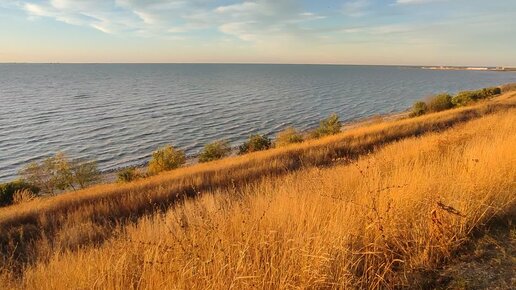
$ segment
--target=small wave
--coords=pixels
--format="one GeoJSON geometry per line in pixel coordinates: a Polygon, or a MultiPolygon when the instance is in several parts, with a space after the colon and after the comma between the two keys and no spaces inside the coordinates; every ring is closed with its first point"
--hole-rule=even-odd
{"type": "Polygon", "coordinates": [[[112,70],[110,65],[84,70],[82,64],[63,70],[62,66],[51,66],[52,76],[43,76],[30,70],[21,77],[15,73],[16,66],[2,75],[3,83],[2,98],[6,114],[0,117],[1,134],[0,139],[0,181],[14,177],[21,164],[35,156],[48,156],[65,149],[90,159],[98,159],[101,170],[138,163],[145,159],[160,145],[169,142],[184,148],[190,153],[198,152],[205,143],[222,138],[240,143],[253,133],[275,133],[289,124],[302,130],[317,126],[319,120],[332,112],[339,112],[343,121],[380,113],[402,110],[410,103],[429,94],[443,91],[454,92],[465,89],[490,86],[515,81],[516,73],[492,74],[464,73],[449,71],[401,70],[397,68],[348,66],[229,66],[220,71],[201,65],[168,65],[165,71],[152,66],[136,66],[132,69],[112,70]],[[142,69],[146,76],[142,80],[142,69]],[[99,74],[107,77],[99,79],[99,74]]]}
{"type": "Polygon", "coordinates": [[[76,99],[87,99],[93,97],[87,94],[77,94],[79,95],[74,95],[73,98],[76,99]]]}

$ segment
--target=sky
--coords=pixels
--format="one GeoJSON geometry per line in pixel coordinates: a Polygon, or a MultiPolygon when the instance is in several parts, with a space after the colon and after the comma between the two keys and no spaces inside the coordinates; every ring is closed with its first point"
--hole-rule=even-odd
{"type": "Polygon", "coordinates": [[[417,65],[516,66],[516,0],[262,0],[4,0],[0,0],[0,62],[173,63],[295,63],[417,65]]]}

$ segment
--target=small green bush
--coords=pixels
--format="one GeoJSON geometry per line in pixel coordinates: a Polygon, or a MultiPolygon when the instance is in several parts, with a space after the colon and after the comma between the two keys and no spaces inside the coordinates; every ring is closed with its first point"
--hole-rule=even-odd
{"type": "Polygon", "coordinates": [[[489,98],[496,95],[500,94],[502,91],[502,89],[498,87],[492,87],[488,88],[484,88],[480,90],[470,91],[463,91],[458,93],[452,100],[453,105],[458,107],[463,106],[469,105],[479,100],[489,98]]]}
{"type": "Polygon", "coordinates": [[[0,184],[0,206],[4,206],[9,205],[13,203],[15,193],[19,191],[27,190],[34,194],[38,194],[41,190],[39,188],[21,179],[17,180],[11,182],[0,184]]]}
{"type": "Polygon", "coordinates": [[[314,136],[312,137],[319,138],[325,136],[334,135],[340,132],[341,130],[342,125],[340,121],[339,117],[337,114],[333,113],[327,118],[321,121],[319,126],[312,135],[314,136]]]}
{"type": "Polygon", "coordinates": [[[231,148],[228,141],[222,140],[218,141],[217,141],[205,145],[203,151],[200,153],[199,158],[199,162],[204,163],[202,162],[207,162],[220,159],[226,157],[231,152],[231,148]]]}
{"type": "Polygon", "coordinates": [[[123,169],[117,173],[117,181],[121,183],[124,183],[133,181],[144,177],[140,170],[134,167],[129,167],[123,169]]]}
{"type": "Polygon", "coordinates": [[[250,136],[248,141],[243,144],[239,146],[239,154],[243,154],[258,151],[269,149],[271,146],[271,140],[264,135],[260,135],[256,134],[257,135],[252,135],[250,136]]]}
{"type": "Polygon", "coordinates": [[[476,101],[477,99],[477,95],[473,92],[467,91],[466,91],[458,93],[455,97],[452,98],[452,104],[457,107],[460,107],[468,105],[476,101]]]}
{"type": "Polygon", "coordinates": [[[427,103],[428,109],[428,111],[433,112],[437,112],[449,109],[453,107],[452,98],[453,97],[448,94],[441,94],[433,96],[427,103]]]}
{"type": "MultiPolygon", "coordinates": [[[[436,95],[430,98],[427,103],[419,101],[414,104],[412,108],[412,112],[409,115],[413,117],[422,115],[428,112],[437,112],[449,109],[455,107],[459,107],[469,105],[481,99],[485,99],[502,93],[504,88],[502,85],[502,88],[498,87],[494,87],[484,88],[480,90],[472,91],[464,91],[460,92],[455,96],[453,97],[447,94],[442,94],[436,95]]],[[[516,83],[507,85],[506,89],[511,89],[512,85],[516,90],[516,83]]]]}
{"type": "Polygon", "coordinates": [[[410,114],[411,117],[420,116],[426,114],[428,110],[428,107],[426,103],[422,101],[415,102],[412,108],[412,112],[410,114]]]}
{"type": "Polygon", "coordinates": [[[290,144],[303,142],[303,137],[297,130],[292,127],[290,127],[278,133],[275,142],[275,146],[280,147],[285,146],[290,144]]]}
{"type": "Polygon", "coordinates": [[[500,87],[491,87],[489,88],[484,88],[479,91],[479,99],[483,99],[487,98],[500,94],[502,92],[500,87]]]}
{"type": "Polygon", "coordinates": [[[160,148],[154,152],[148,166],[148,172],[150,175],[154,175],[164,171],[175,169],[183,165],[186,161],[186,159],[184,151],[176,149],[169,145],[167,145],[161,148],[160,148]]]}

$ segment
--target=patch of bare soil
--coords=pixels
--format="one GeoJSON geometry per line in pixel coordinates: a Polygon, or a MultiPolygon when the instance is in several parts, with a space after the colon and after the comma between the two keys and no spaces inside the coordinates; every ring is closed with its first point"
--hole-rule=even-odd
{"type": "Polygon", "coordinates": [[[516,289],[516,226],[514,223],[515,214],[510,214],[504,218],[492,222],[481,231],[476,233],[470,242],[465,245],[449,262],[440,269],[422,274],[423,279],[416,283],[416,288],[427,289],[455,290],[464,289],[516,289]]]}

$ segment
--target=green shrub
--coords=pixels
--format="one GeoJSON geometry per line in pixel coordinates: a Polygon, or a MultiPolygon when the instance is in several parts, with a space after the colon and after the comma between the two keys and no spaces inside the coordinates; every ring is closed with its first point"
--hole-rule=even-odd
{"type": "Polygon", "coordinates": [[[463,106],[469,105],[479,100],[488,98],[499,94],[503,91],[498,87],[491,87],[489,88],[484,88],[480,90],[470,91],[463,91],[458,93],[452,100],[453,105],[458,107],[463,106]]]}
{"type": "Polygon", "coordinates": [[[412,107],[412,111],[410,114],[411,117],[420,116],[426,114],[428,110],[428,107],[426,103],[422,101],[419,101],[415,103],[414,104],[412,107]]]}
{"type": "Polygon", "coordinates": [[[243,154],[258,151],[269,149],[271,146],[271,140],[264,135],[260,135],[256,134],[257,135],[252,135],[250,136],[248,141],[243,144],[239,146],[239,154],[243,154]]]}
{"type": "Polygon", "coordinates": [[[479,99],[483,99],[491,97],[496,95],[501,94],[501,88],[499,87],[491,87],[489,88],[484,88],[479,91],[478,97],[479,99]]]}
{"type": "Polygon", "coordinates": [[[465,106],[470,104],[476,101],[477,99],[477,94],[473,92],[467,91],[466,91],[458,93],[455,97],[452,98],[452,104],[457,107],[465,106]]]}
{"type": "Polygon", "coordinates": [[[292,127],[289,127],[282,131],[277,134],[277,136],[275,140],[275,144],[278,148],[279,147],[285,146],[290,144],[303,142],[303,137],[297,130],[292,127]]]}
{"type": "Polygon", "coordinates": [[[440,94],[432,97],[430,99],[427,103],[428,109],[428,111],[433,112],[437,112],[449,109],[453,107],[452,98],[449,94],[440,94]]]}
{"type": "Polygon", "coordinates": [[[121,170],[117,173],[117,181],[123,183],[130,182],[144,177],[140,170],[134,167],[128,167],[121,170]]]}
{"type": "Polygon", "coordinates": [[[333,113],[327,118],[321,121],[319,126],[312,135],[313,135],[313,137],[317,138],[325,136],[334,135],[340,132],[341,130],[342,125],[337,114],[333,113]]]}
{"type": "Polygon", "coordinates": [[[0,184],[0,206],[4,206],[9,205],[13,203],[15,192],[27,190],[34,194],[38,194],[41,190],[39,188],[21,179],[6,183],[0,184]]]}
{"type": "Polygon", "coordinates": [[[186,161],[185,153],[181,150],[177,150],[169,145],[167,145],[161,148],[160,148],[154,152],[148,166],[148,172],[150,175],[154,175],[164,171],[175,169],[183,165],[186,161]]]}
{"type": "Polygon", "coordinates": [[[231,152],[231,148],[228,141],[222,140],[218,141],[217,141],[205,145],[203,151],[200,153],[199,158],[199,162],[204,163],[202,162],[207,162],[220,159],[227,156],[231,152]]]}

